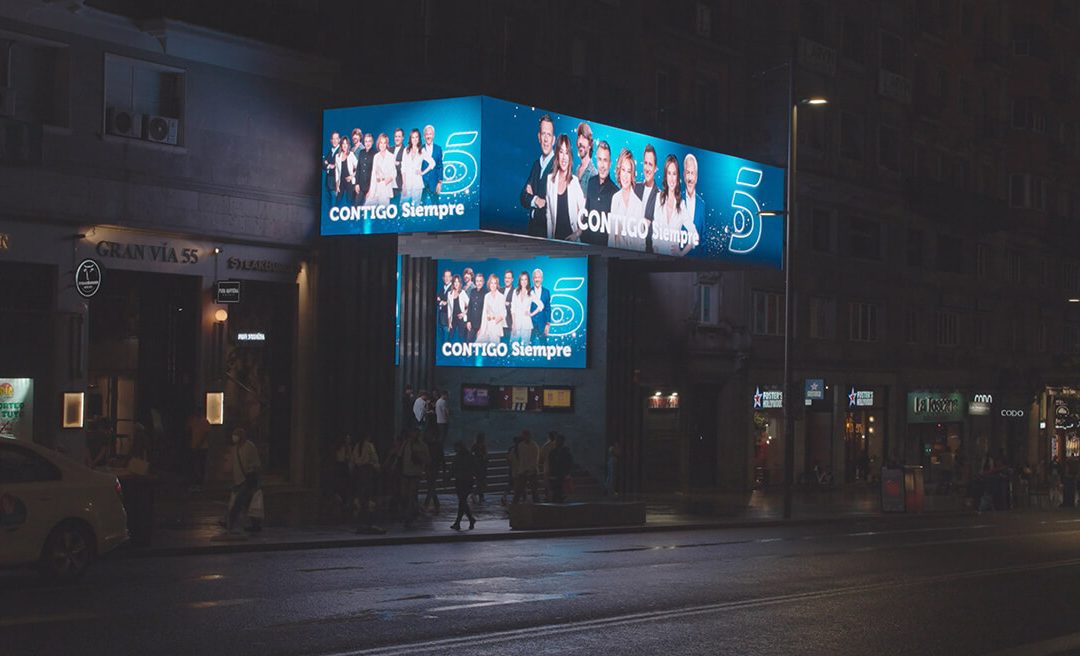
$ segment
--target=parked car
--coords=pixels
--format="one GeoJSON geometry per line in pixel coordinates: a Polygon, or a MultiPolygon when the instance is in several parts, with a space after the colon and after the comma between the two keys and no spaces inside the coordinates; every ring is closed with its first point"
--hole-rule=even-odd
{"type": "Polygon", "coordinates": [[[128,540],[127,520],[120,484],[115,475],[91,469],[41,445],[0,438],[0,567],[35,565],[43,575],[56,580],[69,581],[78,578],[94,560],[128,540]]]}

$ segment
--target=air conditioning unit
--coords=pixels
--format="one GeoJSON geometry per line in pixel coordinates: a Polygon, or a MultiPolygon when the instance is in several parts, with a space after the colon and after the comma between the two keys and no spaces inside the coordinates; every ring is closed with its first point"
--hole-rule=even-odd
{"type": "Polygon", "coordinates": [[[0,116],[13,117],[15,112],[15,89],[11,87],[0,86],[0,116]]]}
{"type": "Polygon", "coordinates": [[[149,141],[173,145],[178,144],[179,120],[175,118],[147,115],[144,119],[144,137],[149,141]]]}
{"type": "Polygon", "coordinates": [[[112,107],[108,107],[106,113],[106,133],[111,135],[122,136],[132,138],[141,138],[143,133],[143,126],[142,115],[127,109],[112,107]]]}

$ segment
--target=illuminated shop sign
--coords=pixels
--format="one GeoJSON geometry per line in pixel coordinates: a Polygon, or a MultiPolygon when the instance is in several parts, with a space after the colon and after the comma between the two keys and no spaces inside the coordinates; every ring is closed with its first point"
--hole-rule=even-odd
{"type": "Polygon", "coordinates": [[[323,117],[320,233],[330,235],[484,230],[673,256],[732,260],[779,267],[782,250],[783,217],[759,215],[762,210],[783,210],[784,173],[782,169],[540,109],[484,97],[462,98],[326,110],[323,117]]]}
{"type": "Polygon", "coordinates": [[[255,343],[259,344],[267,342],[267,335],[263,332],[239,332],[237,334],[236,341],[243,343],[255,343]]]}
{"type": "Polygon", "coordinates": [[[0,438],[33,440],[33,379],[27,378],[0,378],[0,438]]]}
{"type": "Polygon", "coordinates": [[[965,409],[964,397],[958,393],[932,392],[912,392],[908,394],[907,417],[909,423],[929,423],[962,421],[965,409]]]}
{"type": "Polygon", "coordinates": [[[993,403],[993,395],[986,393],[977,393],[972,395],[972,399],[969,405],[969,414],[975,416],[988,416],[991,412],[991,407],[993,403]]]}
{"type": "Polygon", "coordinates": [[[870,407],[874,406],[874,390],[858,390],[852,386],[848,396],[849,408],[862,407],[870,407]]]}
{"type": "Polygon", "coordinates": [[[783,408],[783,391],[769,389],[763,390],[757,386],[753,398],[753,409],[778,409],[783,408]]]}
{"type": "Polygon", "coordinates": [[[825,383],[824,379],[805,379],[805,399],[808,403],[817,400],[825,400],[825,383]]]}
{"type": "Polygon", "coordinates": [[[1003,409],[1000,411],[1000,415],[1005,418],[1012,419],[1017,419],[1024,418],[1026,414],[1025,410],[1021,409],[1003,409]]]}
{"type": "Polygon", "coordinates": [[[588,290],[588,258],[534,258],[525,260],[438,261],[439,276],[436,288],[436,360],[436,366],[564,368],[585,368],[588,290]]]}

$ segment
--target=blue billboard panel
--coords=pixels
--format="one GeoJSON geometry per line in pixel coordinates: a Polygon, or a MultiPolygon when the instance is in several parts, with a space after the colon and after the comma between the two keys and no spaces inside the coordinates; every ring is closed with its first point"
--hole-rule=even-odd
{"type": "Polygon", "coordinates": [[[539,258],[520,260],[438,261],[439,277],[436,290],[436,366],[488,367],[585,368],[588,288],[588,258],[539,258]]]}
{"type": "Polygon", "coordinates": [[[783,209],[784,170],[588,121],[485,97],[483,101],[484,161],[481,229],[577,242],[669,256],[736,260],[779,267],[782,261],[783,217],[758,215],[762,209],[783,209]]]}
{"type": "Polygon", "coordinates": [[[367,234],[475,230],[479,227],[479,200],[481,104],[478,96],[440,100],[326,110],[323,117],[321,208],[321,235],[367,234]]]}

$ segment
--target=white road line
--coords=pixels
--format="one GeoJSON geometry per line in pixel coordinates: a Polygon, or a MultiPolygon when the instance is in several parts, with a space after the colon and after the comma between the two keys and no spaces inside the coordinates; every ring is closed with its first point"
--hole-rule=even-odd
{"type": "Polygon", "coordinates": [[[1074,653],[1080,646],[1080,632],[1064,636],[994,652],[987,656],[1049,656],[1066,653],[1074,653]]]}
{"type": "Polygon", "coordinates": [[[963,525],[961,526],[939,527],[920,528],[888,531],[870,531],[851,533],[845,535],[852,537],[858,537],[892,535],[914,533],[938,532],[958,530],[975,530],[988,528],[992,528],[996,525],[963,525]]]}
{"type": "Polygon", "coordinates": [[[473,647],[502,643],[524,638],[531,640],[543,637],[659,621],[681,619],[705,614],[770,606],[802,601],[815,600],[882,590],[943,583],[962,580],[1059,568],[1080,566],[1080,558],[1042,563],[1036,563],[906,579],[735,601],[724,602],[666,610],[645,612],[553,625],[543,625],[477,635],[463,636],[373,648],[327,653],[322,656],[404,656],[421,652],[443,652],[456,647],[473,647]]]}

